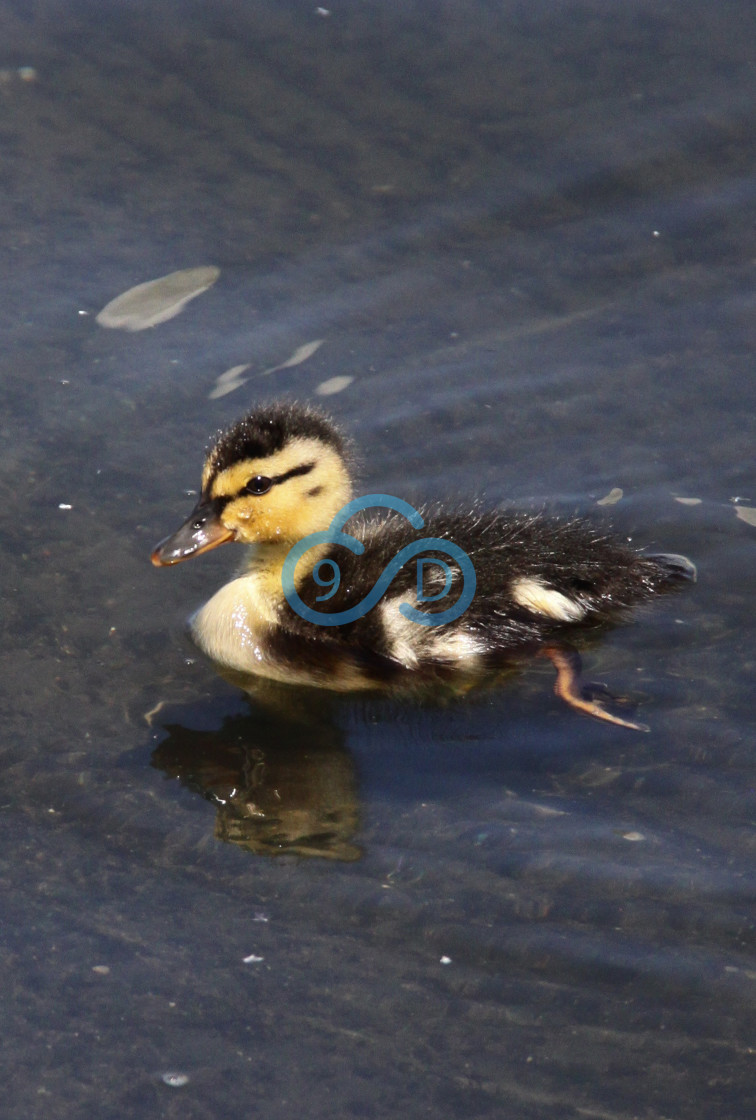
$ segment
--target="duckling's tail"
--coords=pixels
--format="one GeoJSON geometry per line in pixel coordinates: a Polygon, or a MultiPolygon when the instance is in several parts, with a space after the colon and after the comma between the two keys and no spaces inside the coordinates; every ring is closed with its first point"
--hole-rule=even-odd
{"type": "Polygon", "coordinates": [[[658,567],[663,583],[674,584],[685,582],[697,582],[697,569],[695,564],[688,558],[680,554],[662,553],[649,555],[648,559],[658,567]]]}

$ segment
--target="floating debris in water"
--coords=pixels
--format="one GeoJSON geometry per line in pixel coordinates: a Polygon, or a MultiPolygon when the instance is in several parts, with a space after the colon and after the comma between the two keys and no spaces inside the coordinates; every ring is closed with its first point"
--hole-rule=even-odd
{"type": "Polygon", "coordinates": [[[185,1086],[189,1081],[189,1077],[185,1074],[174,1071],[169,1071],[161,1075],[161,1080],[168,1086],[176,1088],[185,1086]]]}
{"type": "Polygon", "coordinates": [[[321,383],[316,387],[315,392],[320,395],[325,396],[333,395],[342,391],[348,387],[355,379],[351,376],[335,376],[321,383]]]}
{"type": "Polygon", "coordinates": [[[549,806],[534,803],[529,806],[537,816],[546,817],[553,817],[567,815],[567,811],[549,806]]]}
{"type": "Polygon", "coordinates": [[[262,371],[261,376],[266,376],[278,371],[296,366],[302,363],[312,356],[320,347],[325,340],[320,339],[304,344],[296,349],[292,355],[286,361],[262,371]]]}
{"type": "Polygon", "coordinates": [[[208,395],[208,399],[218,399],[232,392],[243,385],[247,379],[240,376],[244,372],[249,369],[251,364],[249,363],[235,366],[220,375],[217,379],[215,386],[208,395]]]}
{"type": "Polygon", "coordinates": [[[143,717],[146,721],[147,725],[151,727],[153,718],[162,710],[166,703],[164,700],[160,700],[153,708],[146,712],[145,712],[143,717]]]}
{"type": "Polygon", "coordinates": [[[96,321],[103,327],[121,329],[135,332],[155,326],[178,315],[189,301],[201,294],[214,284],[221,272],[216,266],[204,266],[177,271],[133,287],[109,302],[96,316],[96,321]]]}
{"type": "Polygon", "coordinates": [[[247,964],[254,963],[259,963],[264,960],[264,956],[258,956],[254,954],[251,954],[243,959],[243,963],[247,964]]]}
{"type": "Polygon", "coordinates": [[[443,965],[447,965],[452,963],[452,958],[451,958],[447,956],[442,956],[439,963],[443,965]]]}
{"type": "MultiPolygon", "coordinates": [[[[248,379],[240,376],[250,368],[251,363],[235,366],[219,376],[214,387],[208,395],[208,399],[218,399],[224,396],[245,384],[248,379]]],[[[316,352],[323,343],[323,338],[302,345],[285,361],[262,371],[258,376],[267,376],[276,372],[296,366],[304,362],[316,352]]]]}
{"type": "Polygon", "coordinates": [[[72,505],[68,503],[59,503],[58,508],[61,510],[72,510],[72,505]]]}
{"type": "Polygon", "coordinates": [[[644,834],[638,831],[629,831],[622,834],[622,838],[628,841],[635,842],[644,841],[646,838],[644,834]]]}
{"type": "Polygon", "coordinates": [[[598,500],[596,504],[601,506],[617,504],[623,497],[624,492],[621,488],[615,487],[604,497],[602,499],[598,500]]]}
{"type": "Polygon", "coordinates": [[[684,497],[676,496],[674,500],[681,504],[688,506],[694,506],[702,503],[702,499],[693,497],[684,497]]]}
{"type": "Polygon", "coordinates": [[[92,971],[100,975],[110,975],[110,970],[109,966],[105,965],[96,965],[92,967],[92,971]]]}
{"type": "Polygon", "coordinates": [[[756,526],[756,508],[742,505],[737,505],[735,509],[736,516],[751,526],[756,526]]]}
{"type": "Polygon", "coordinates": [[[615,781],[621,776],[623,771],[620,767],[602,766],[591,763],[579,778],[580,783],[588,788],[600,788],[609,784],[615,781]]]}

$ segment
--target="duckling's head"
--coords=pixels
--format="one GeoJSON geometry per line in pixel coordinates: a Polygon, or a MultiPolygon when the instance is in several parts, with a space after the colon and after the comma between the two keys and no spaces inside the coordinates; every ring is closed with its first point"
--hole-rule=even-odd
{"type": "Polygon", "coordinates": [[[207,456],[203,472],[200,500],[184,525],[154,548],[151,559],[156,566],[172,565],[234,539],[247,544],[279,544],[289,546],[305,536],[327,528],[338,511],[351,498],[352,490],[344,438],[325,415],[309,407],[293,404],[279,404],[258,408],[220,435],[207,456]]]}

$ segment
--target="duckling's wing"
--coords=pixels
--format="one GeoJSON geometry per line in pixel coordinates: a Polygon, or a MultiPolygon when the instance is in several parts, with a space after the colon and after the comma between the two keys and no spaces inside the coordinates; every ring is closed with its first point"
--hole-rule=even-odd
{"type": "MultiPolygon", "coordinates": [[[[575,628],[613,620],[622,612],[690,576],[691,562],[677,556],[646,556],[603,534],[584,519],[561,521],[538,515],[491,511],[455,512],[427,506],[421,510],[425,525],[417,530],[399,515],[357,517],[346,526],[365,548],[360,554],[339,545],[331,546],[325,558],[339,570],[338,585],[323,603],[321,589],[309,580],[299,593],[315,609],[337,615],[366,602],[381,576],[402,549],[427,537],[450,542],[467,552],[475,571],[476,591],[470,606],[455,620],[439,626],[420,625],[398,610],[406,603],[430,616],[445,611],[459,598],[464,586],[464,574],[440,547],[430,547],[420,555],[440,565],[434,576],[432,563],[422,570],[415,558],[396,571],[385,594],[376,606],[344,625],[328,628],[328,643],[416,668],[437,658],[447,662],[453,651],[459,651],[460,658],[513,651],[541,643],[575,628]],[[445,597],[433,598],[434,577],[440,586],[443,564],[451,572],[445,597]]],[[[312,636],[312,624],[289,616],[286,627],[312,636]]]]}

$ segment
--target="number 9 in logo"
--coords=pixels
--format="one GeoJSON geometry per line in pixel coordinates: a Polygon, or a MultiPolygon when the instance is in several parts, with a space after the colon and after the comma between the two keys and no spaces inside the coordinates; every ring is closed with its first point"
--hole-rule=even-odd
{"type": "Polygon", "coordinates": [[[330,599],[337,592],[341,579],[341,573],[338,564],[332,559],[327,558],[319,561],[315,566],[312,573],[313,579],[318,586],[332,588],[325,594],[316,596],[316,601],[324,601],[330,599]],[[330,580],[321,578],[320,569],[325,565],[329,565],[333,573],[330,580]]]}

